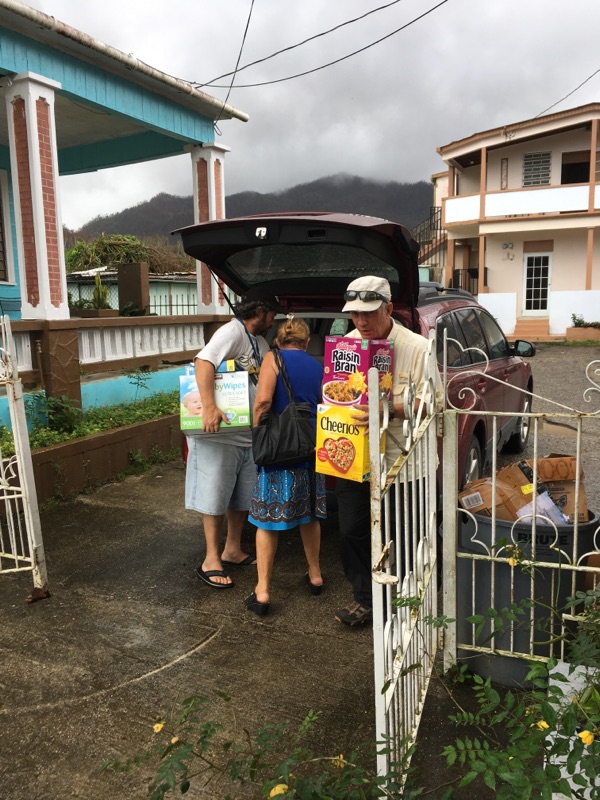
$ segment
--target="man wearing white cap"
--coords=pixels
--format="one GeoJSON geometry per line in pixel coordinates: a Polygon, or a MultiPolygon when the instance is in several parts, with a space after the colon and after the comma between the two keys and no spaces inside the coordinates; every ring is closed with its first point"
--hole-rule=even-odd
{"type": "MultiPolygon", "coordinates": [[[[355,328],[348,336],[365,339],[391,339],[394,345],[393,380],[389,430],[393,435],[386,438],[386,461],[389,469],[403,452],[395,440],[403,444],[402,424],[404,416],[403,393],[410,380],[417,387],[423,386],[428,339],[409,330],[393,319],[390,285],[386,279],[370,275],[357,278],[349,284],[344,296],[346,302],[342,310],[350,313],[355,328]]],[[[341,541],[341,557],[346,577],[351,583],[354,602],[336,612],[335,619],[351,627],[372,621],[370,487],[368,482],[360,484],[337,477],[336,483],[341,541]]],[[[421,400],[417,391],[417,404],[421,400]]]]}

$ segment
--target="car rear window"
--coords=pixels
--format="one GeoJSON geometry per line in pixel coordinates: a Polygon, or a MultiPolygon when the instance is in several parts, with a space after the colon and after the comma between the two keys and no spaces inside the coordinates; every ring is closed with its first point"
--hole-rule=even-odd
{"type": "MultiPolygon", "coordinates": [[[[348,283],[355,278],[367,274],[371,274],[386,278],[391,283],[398,283],[398,272],[386,262],[360,248],[333,244],[317,244],[311,241],[304,245],[271,245],[267,247],[250,248],[231,255],[227,261],[248,285],[281,279],[287,280],[297,278],[306,281],[312,278],[334,278],[341,279],[348,283]]],[[[307,285],[307,293],[311,290],[307,285]]]]}

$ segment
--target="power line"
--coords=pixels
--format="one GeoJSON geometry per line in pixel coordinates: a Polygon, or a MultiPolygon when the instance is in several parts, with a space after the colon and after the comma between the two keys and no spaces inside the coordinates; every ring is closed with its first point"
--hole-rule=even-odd
{"type": "MultiPolygon", "coordinates": [[[[239,68],[236,73],[238,73],[248,68],[269,60],[279,55],[297,48],[314,40],[325,36],[355,22],[360,21],[373,14],[386,9],[402,1],[403,0],[392,0],[392,2],[369,11],[358,17],[348,20],[325,31],[323,31],[300,42],[282,49],[265,57],[249,63],[239,68]]],[[[227,77],[234,73],[228,72],[216,77],[205,83],[194,84],[196,88],[201,88],[212,85],[216,81],[227,77]]]]}
{"type": "MultiPolygon", "coordinates": [[[[245,88],[254,88],[284,82],[308,75],[339,63],[363,52],[388,39],[422,19],[448,2],[450,0],[444,0],[414,19],[383,37],[359,49],[340,58],[315,68],[283,78],[251,84],[240,84],[236,85],[236,89],[245,88]]],[[[215,85],[210,88],[228,88],[228,85],[215,85]]]]}
{"type": "Polygon", "coordinates": [[[588,77],[581,83],[571,91],[559,100],[554,103],[543,111],[537,114],[534,119],[539,117],[545,114],[553,108],[561,103],[577,91],[588,82],[596,75],[600,73],[600,69],[598,69],[588,77]]]}
{"type": "Polygon", "coordinates": [[[216,128],[229,97],[232,90],[238,69],[247,35],[251,18],[253,12],[254,0],[251,0],[250,8],[245,28],[234,71],[230,74],[232,75],[225,100],[217,118],[213,123],[213,127],[216,128]]]}

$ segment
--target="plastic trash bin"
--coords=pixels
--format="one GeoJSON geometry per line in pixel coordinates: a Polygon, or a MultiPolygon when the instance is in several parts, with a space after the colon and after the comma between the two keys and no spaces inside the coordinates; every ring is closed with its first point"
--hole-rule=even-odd
{"type": "MultiPolygon", "coordinates": [[[[584,574],[550,567],[535,567],[532,593],[532,577],[518,565],[513,568],[507,563],[494,563],[488,560],[474,560],[457,558],[457,629],[460,661],[465,661],[473,672],[507,686],[522,686],[529,667],[526,659],[504,655],[475,655],[473,651],[460,648],[460,644],[475,644],[473,626],[465,620],[472,614],[479,614],[488,619],[487,612],[491,607],[497,611],[527,599],[535,599],[534,608],[518,618],[519,622],[508,628],[504,619],[504,631],[496,635],[494,642],[488,641],[485,646],[527,656],[530,652],[530,639],[533,634],[533,654],[548,657],[552,654],[551,633],[557,636],[561,633],[561,621],[552,615],[548,605],[561,609],[575,590],[584,588],[584,574]],[[533,613],[533,625],[529,622],[533,613]]],[[[486,549],[505,541],[507,545],[516,545],[525,559],[532,559],[533,528],[530,523],[497,520],[494,536],[491,518],[474,514],[477,526],[472,516],[459,512],[458,553],[485,555],[486,549]]],[[[568,565],[573,561],[575,539],[573,525],[552,526],[538,523],[536,527],[536,561],[568,565]]],[[[588,511],[588,522],[578,524],[577,558],[595,549],[594,534],[599,525],[598,517],[588,511]]],[[[491,623],[487,622],[477,641],[481,643],[492,631],[491,623]]],[[[511,556],[501,545],[493,553],[499,556],[511,556]]],[[[559,651],[556,644],[553,652],[558,655],[559,651]]]]}

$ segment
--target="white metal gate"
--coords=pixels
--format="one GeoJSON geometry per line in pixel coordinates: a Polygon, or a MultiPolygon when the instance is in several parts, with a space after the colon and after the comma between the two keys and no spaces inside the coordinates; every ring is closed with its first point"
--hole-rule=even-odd
{"type": "MultiPolygon", "coordinates": [[[[408,450],[387,473],[378,437],[370,436],[374,663],[375,681],[376,729],[379,738],[385,738],[387,745],[378,755],[378,773],[388,775],[392,765],[401,763],[415,738],[437,649],[437,633],[427,619],[437,616],[437,532],[436,509],[437,423],[434,400],[438,371],[435,355],[435,341],[433,334],[429,344],[426,387],[408,386],[404,398],[406,419],[403,426],[408,450]],[[415,415],[414,409],[417,393],[425,400],[415,415]]],[[[378,404],[369,404],[369,429],[387,436],[387,408],[380,423],[378,404]]],[[[379,391],[377,369],[369,371],[369,396],[377,398],[379,391]]]]}
{"type": "Polygon", "coordinates": [[[22,384],[17,372],[16,359],[9,317],[5,315],[0,322],[1,343],[0,354],[0,387],[4,387],[7,396],[16,454],[8,457],[0,457],[0,574],[32,571],[34,589],[31,596],[32,600],[47,596],[47,577],[40,522],[24,405],[22,384]]]}
{"type": "MultiPolygon", "coordinates": [[[[582,606],[567,599],[600,583],[600,522],[594,511],[595,501],[589,497],[585,500],[583,451],[586,436],[600,437],[600,410],[581,411],[533,394],[534,400],[553,411],[527,414],[531,421],[531,437],[526,451],[511,464],[494,451],[488,487],[491,496],[489,516],[464,509],[470,494],[459,503],[456,474],[459,416],[474,412],[450,408],[444,412],[443,589],[443,614],[456,620],[444,638],[444,667],[449,668],[459,660],[468,664],[475,672],[512,686],[523,682],[529,660],[545,661],[552,656],[564,661],[570,628],[576,621],[582,606]],[[571,514],[566,520],[557,514],[555,501],[564,502],[538,472],[549,466],[541,444],[557,434],[568,436],[570,454],[555,456],[557,470],[568,458],[572,477],[570,492],[571,514]],[[513,520],[500,519],[503,485],[495,476],[502,467],[532,470],[522,488],[524,507],[513,520]],[[546,505],[545,489],[550,489],[550,503],[546,505]],[[520,458],[529,460],[520,467],[520,458]]],[[[600,361],[592,361],[585,370],[589,385],[583,393],[582,404],[600,405],[600,361]]],[[[489,414],[495,441],[502,418],[508,414],[489,414]]]]}

